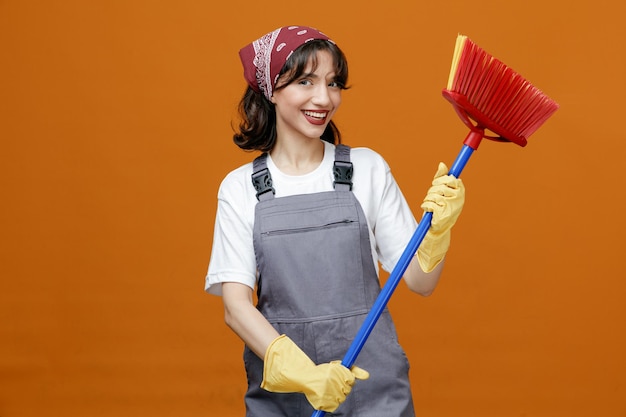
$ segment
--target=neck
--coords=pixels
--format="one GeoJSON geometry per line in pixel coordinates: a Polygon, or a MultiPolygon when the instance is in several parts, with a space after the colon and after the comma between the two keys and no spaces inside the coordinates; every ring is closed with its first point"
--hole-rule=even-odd
{"type": "Polygon", "coordinates": [[[322,140],[309,139],[297,144],[278,141],[270,153],[274,164],[284,173],[288,175],[303,175],[313,171],[317,168],[323,159],[324,155],[324,145],[322,140]]]}

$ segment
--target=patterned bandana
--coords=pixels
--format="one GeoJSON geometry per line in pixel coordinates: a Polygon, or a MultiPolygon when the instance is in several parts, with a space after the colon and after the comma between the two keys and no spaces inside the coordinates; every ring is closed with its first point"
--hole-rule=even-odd
{"type": "Polygon", "coordinates": [[[251,88],[257,92],[262,92],[269,101],[271,97],[279,74],[282,68],[295,49],[307,42],[316,39],[333,41],[316,29],[305,26],[285,26],[267,34],[247,45],[238,52],[244,68],[244,77],[251,88]]]}

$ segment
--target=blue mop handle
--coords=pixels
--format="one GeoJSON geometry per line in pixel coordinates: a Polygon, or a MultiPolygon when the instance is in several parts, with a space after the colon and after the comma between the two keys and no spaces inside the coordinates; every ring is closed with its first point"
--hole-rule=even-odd
{"type": "MultiPolygon", "coordinates": [[[[357,357],[399,283],[430,227],[432,219],[432,212],[425,212],[416,230],[411,238],[399,260],[378,296],[360,328],[355,338],[341,362],[345,367],[350,368],[354,365],[357,357]]],[[[474,150],[473,148],[467,145],[464,145],[450,169],[449,174],[458,178],[474,150]]],[[[325,411],[319,410],[315,410],[311,417],[324,417],[325,411]]]]}

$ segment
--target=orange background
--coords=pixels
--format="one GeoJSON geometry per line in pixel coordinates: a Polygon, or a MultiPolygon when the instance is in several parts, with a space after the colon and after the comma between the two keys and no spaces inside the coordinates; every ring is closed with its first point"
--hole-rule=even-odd
{"type": "Polygon", "coordinates": [[[623,1],[408,1],[271,2],[147,1],[0,1],[0,184],[2,189],[0,248],[0,416],[242,416],[245,385],[240,342],[223,323],[221,300],[202,292],[210,253],[217,187],[225,173],[254,157],[231,144],[231,122],[244,85],[237,52],[245,43],[281,25],[302,24],[320,27],[337,41],[350,59],[352,86],[336,119],[347,144],[374,148],[386,158],[418,217],[419,204],[439,160],[452,163],[467,131],[440,93],[446,83],[456,35],[461,31],[559,102],[562,108],[530,139],[527,148],[484,141],[463,173],[468,195],[464,213],[454,231],[453,244],[441,285],[430,299],[413,295],[401,284],[390,304],[409,358],[417,413],[421,416],[626,416],[626,289],[623,262],[626,205],[621,167],[626,153],[624,118],[626,60],[623,1]]]}

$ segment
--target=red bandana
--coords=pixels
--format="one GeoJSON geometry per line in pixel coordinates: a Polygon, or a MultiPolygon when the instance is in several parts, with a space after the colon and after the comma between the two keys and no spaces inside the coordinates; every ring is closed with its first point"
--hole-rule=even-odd
{"type": "Polygon", "coordinates": [[[269,101],[271,97],[279,74],[282,68],[295,49],[307,42],[315,39],[328,40],[332,42],[326,35],[313,28],[305,26],[285,26],[267,34],[247,45],[238,52],[244,68],[244,77],[249,85],[257,92],[262,92],[269,101]]]}

